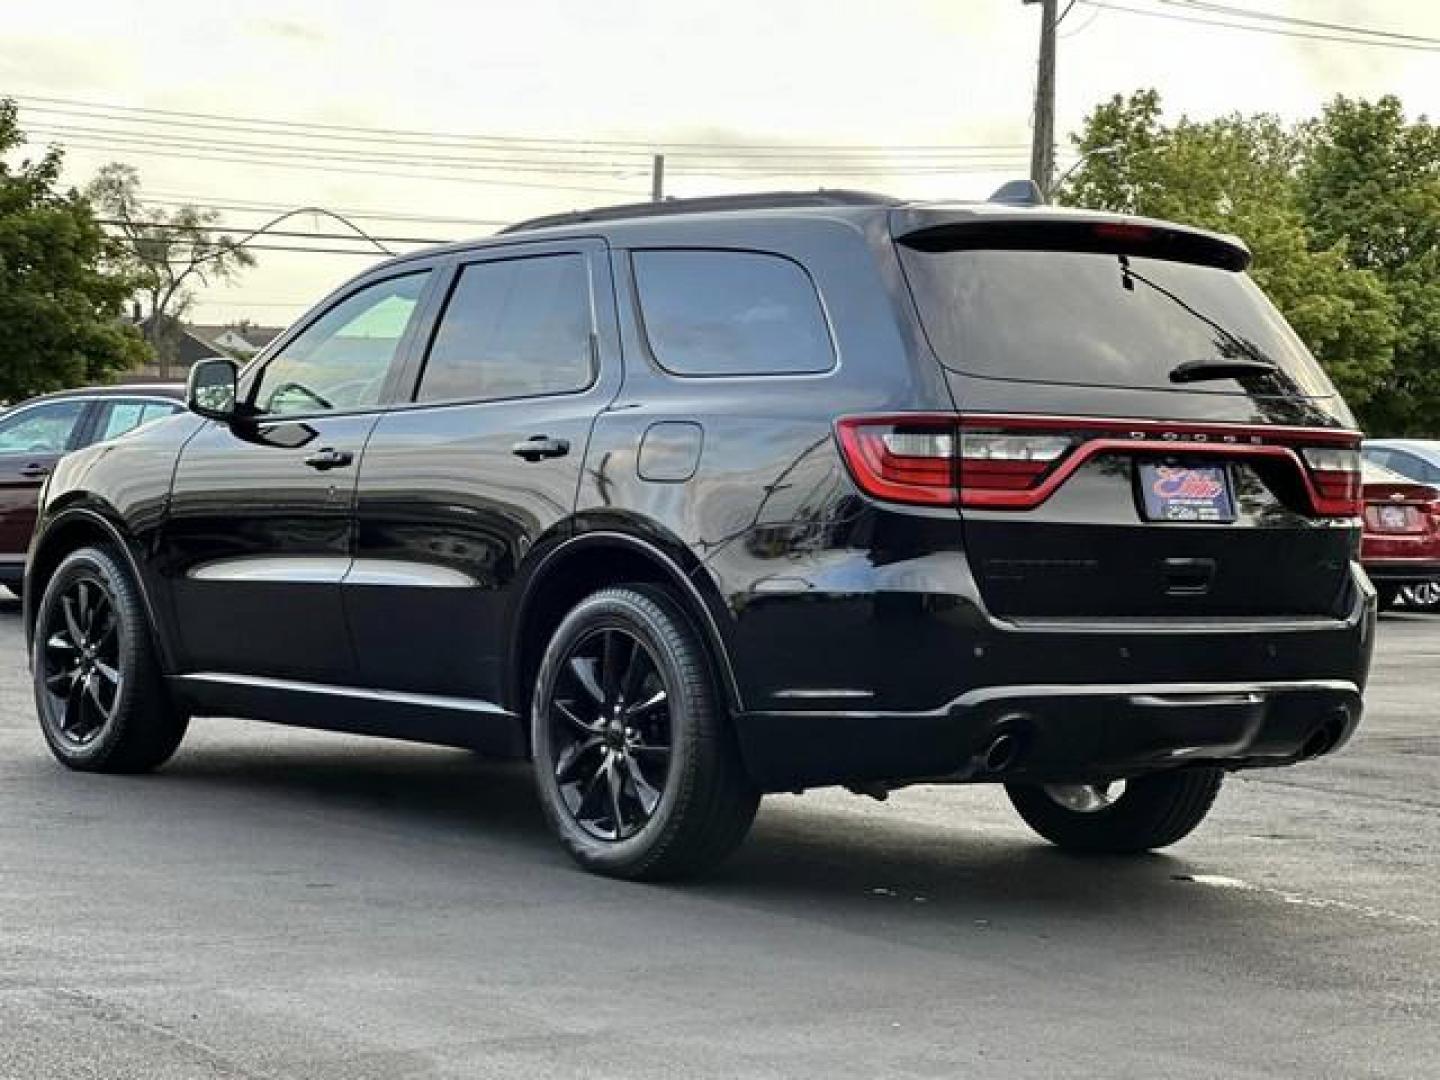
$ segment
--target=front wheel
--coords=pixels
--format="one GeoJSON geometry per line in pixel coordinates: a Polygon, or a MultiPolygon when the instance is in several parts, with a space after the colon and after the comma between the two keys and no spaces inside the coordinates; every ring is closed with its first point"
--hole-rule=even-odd
{"type": "Polygon", "coordinates": [[[54,756],[71,770],[133,774],[153,770],[170,758],[185,734],[188,718],[174,707],[155,659],[149,625],[138,588],[126,569],[105,549],[93,547],[74,551],[59,565],[46,587],[37,609],[32,659],[35,698],[42,732],[54,756]]]}
{"type": "Polygon", "coordinates": [[[639,880],[673,879],[707,870],[729,854],[747,834],[760,797],[746,775],[714,686],[703,645],[673,601],[662,590],[637,586],[607,589],[582,600],[561,622],[543,656],[532,701],[531,724],[536,780],[544,813],[565,848],[586,869],[610,876],[639,880]]]}
{"type": "Polygon", "coordinates": [[[1084,853],[1133,854],[1160,848],[1178,841],[1196,828],[1208,813],[1222,785],[1224,772],[1217,768],[1191,768],[1107,784],[1049,785],[1007,784],[1007,793],[1022,819],[1038,834],[1063,849],[1084,853]]]}

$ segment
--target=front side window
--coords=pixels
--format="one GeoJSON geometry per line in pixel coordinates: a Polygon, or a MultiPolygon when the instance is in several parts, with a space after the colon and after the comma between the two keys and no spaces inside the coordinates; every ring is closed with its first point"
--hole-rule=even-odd
{"type": "Polygon", "coordinates": [[[0,419],[0,453],[60,454],[65,452],[75,428],[86,408],[83,401],[59,401],[26,408],[11,416],[0,419]]]}
{"type": "Polygon", "coordinates": [[[151,421],[172,415],[182,410],[180,405],[150,400],[122,399],[106,402],[103,420],[95,440],[100,441],[116,437],[151,421]]]}
{"type": "Polygon", "coordinates": [[[645,330],[652,353],[660,366],[675,374],[695,376],[801,374],[826,372],[834,366],[835,352],[819,297],[809,275],[796,263],[781,256],[751,252],[711,250],[646,250],[633,253],[633,264],[645,330]]]}
{"type": "Polygon", "coordinates": [[[292,340],[261,372],[251,398],[259,412],[270,414],[308,414],[373,407],[379,403],[392,362],[414,318],[429,271],[386,280],[367,286],[334,306],[292,340]]]}
{"type": "Polygon", "coordinates": [[[590,385],[593,375],[591,348],[591,309],[587,268],[582,254],[556,254],[478,263],[463,268],[443,313],[426,361],[417,396],[420,401],[470,400],[479,401],[572,392],[590,385]]]}

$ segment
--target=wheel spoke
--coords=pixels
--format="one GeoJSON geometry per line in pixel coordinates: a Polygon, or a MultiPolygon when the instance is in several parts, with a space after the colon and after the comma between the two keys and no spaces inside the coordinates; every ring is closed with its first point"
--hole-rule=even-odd
{"type": "Polygon", "coordinates": [[[586,808],[594,795],[603,791],[604,786],[601,781],[609,770],[610,764],[607,758],[600,765],[585,783],[573,812],[576,819],[583,824],[589,821],[593,821],[597,814],[586,814],[586,808]]]}
{"type": "Polygon", "coordinates": [[[78,675],[78,665],[74,665],[45,676],[45,685],[50,691],[58,696],[67,695],[78,675]]]}
{"type": "Polygon", "coordinates": [[[113,609],[107,606],[103,623],[98,629],[92,630],[93,646],[98,649],[109,645],[114,640],[118,626],[118,619],[113,609]]]}
{"type": "Polygon", "coordinates": [[[574,741],[562,751],[555,768],[556,781],[563,784],[569,783],[576,779],[575,774],[578,764],[587,754],[603,745],[603,739],[598,735],[587,739],[574,741]]]}
{"type": "Polygon", "coordinates": [[[596,674],[596,658],[576,656],[571,658],[568,665],[569,669],[585,691],[592,697],[597,704],[604,704],[605,698],[596,674]]]}
{"type": "Polygon", "coordinates": [[[620,697],[627,702],[637,696],[646,678],[650,674],[649,667],[650,662],[646,650],[637,642],[632,642],[631,652],[620,685],[620,697]]]}
{"type": "Polygon", "coordinates": [[[667,702],[668,698],[666,691],[661,688],[647,698],[629,707],[626,711],[628,716],[635,717],[643,715],[667,702]]]}
{"type": "Polygon", "coordinates": [[[46,642],[46,647],[50,649],[59,650],[63,650],[71,653],[75,653],[79,651],[79,647],[65,636],[63,633],[57,632],[50,637],[46,642]]]}
{"type": "Polygon", "coordinates": [[[609,706],[619,698],[622,673],[622,653],[624,649],[624,638],[617,631],[605,631],[602,637],[601,675],[603,692],[602,705],[609,706]]]}
{"type": "Polygon", "coordinates": [[[638,762],[632,759],[627,762],[627,776],[631,783],[638,801],[647,820],[653,813],[660,800],[660,791],[648,782],[642,772],[638,762]]]}
{"type": "Polygon", "coordinates": [[[71,683],[64,703],[61,725],[62,730],[73,737],[79,739],[82,733],[84,690],[84,680],[77,677],[71,683]]]}
{"type": "Polygon", "coordinates": [[[606,779],[613,822],[615,839],[622,839],[624,834],[624,822],[621,807],[622,781],[619,774],[618,759],[612,758],[606,770],[606,779]]]}
{"type": "Polygon", "coordinates": [[[107,681],[118,691],[120,680],[120,673],[118,669],[97,659],[94,662],[95,671],[107,681]]]}
{"type": "Polygon", "coordinates": [[[80,626],[79,617],[76,611],[76,603],[73,597],[67,595],[61,598],[62,611],[70,641],[77,647],[84,643],[85,638],[80,626]]]}
{"type": "Polygon", "coordinates": [[[94,671],[83,680],[84,690],[94,706],[106,721],[110,719],[115,703],[114,698],[108,707],[101,697],[100,689],[101,681],[94,671]]]}
{"type": "Polygon", "coordinates": [[[552,703],[554,708],[571,724],[577,729],[587,735],[599,735],[603,729],[603,724],[598,721],[586,721],[572,708],[571,703],[556,698],[552,703]]]}

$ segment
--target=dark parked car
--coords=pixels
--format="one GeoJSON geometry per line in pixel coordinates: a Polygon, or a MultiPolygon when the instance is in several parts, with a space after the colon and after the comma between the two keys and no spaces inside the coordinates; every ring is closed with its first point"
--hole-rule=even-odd
{"type": "Polygon", "coordinates": [[[1362,564],[1377,589],[1380,609],[1387,609],[1394,605],[1404,591],[1440,581],[1440,489],[1413,481],[1367,459],[1362,468],[1364,511],[1364,530],[1362,544],[1362,564]]]}
{"type": "Polygon", "coordinates": [[[877,798],[910,783],[1004,782],[1023,819],[1049,840],[1079,851],[1136,852],[1175,842],[1204,818],[1228,770],[1290,764],[1335,750],[1357,726],[1373,638],[1375,594],[1360,569],[1359,432],[1327,379],[1244,271],[1250,256],[1237,240],[1163,222],[1011,204],[923,205],[858,194],[827,193],[670,202],[541,218],[492,238],[389,260],[333,293],[243,371],[212,361],[192,371],[192,415],[68,456],[56,470],[32,553],[26,596],[40,724],[55,756],[76,770],[151,770],[171,756],[194,715],[238,715],[532,757],[542,808],[566,848],[587,868],[632,879],[673,876],[709,867],[742,840],[762,794],[838,784],[877,798]]]}
{"type": "Polygon", "coordinates": [[[56,393],[27,400],[0,413],[0,584],[19,590],[23,576],[25,555],[35,524],[39,491],[62,454],[124,433],[139,425],[183,410],[184,388],[177,384],[95,386],[56,393]]]}

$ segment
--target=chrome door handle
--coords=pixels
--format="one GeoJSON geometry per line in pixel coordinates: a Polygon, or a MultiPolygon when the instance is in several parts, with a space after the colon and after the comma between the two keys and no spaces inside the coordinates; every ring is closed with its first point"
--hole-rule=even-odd
{"type": "Polygon", "coordinates": [[[39,464],[33,463],[22,467],[19,471],[19,475],[24,478],[29,479],[38,479],[50,475],[51,469],[39,464]]]}
{"type": "Polygon", "coordinates": [[[545,458],[558,458],[566,455],[569,450],[569,440],[552,438],[541,434],[515,444],[512,448],[512,453],[530,462],[535,462],[545,458]]]}
{"type": "Polygon", "coordinates": [[[353,461],[353,453],[347,450],[339,450],[332,448],[323,448],[305,459],[305,464],[312,468],[322,471],[350,465],[353,461]]]}

